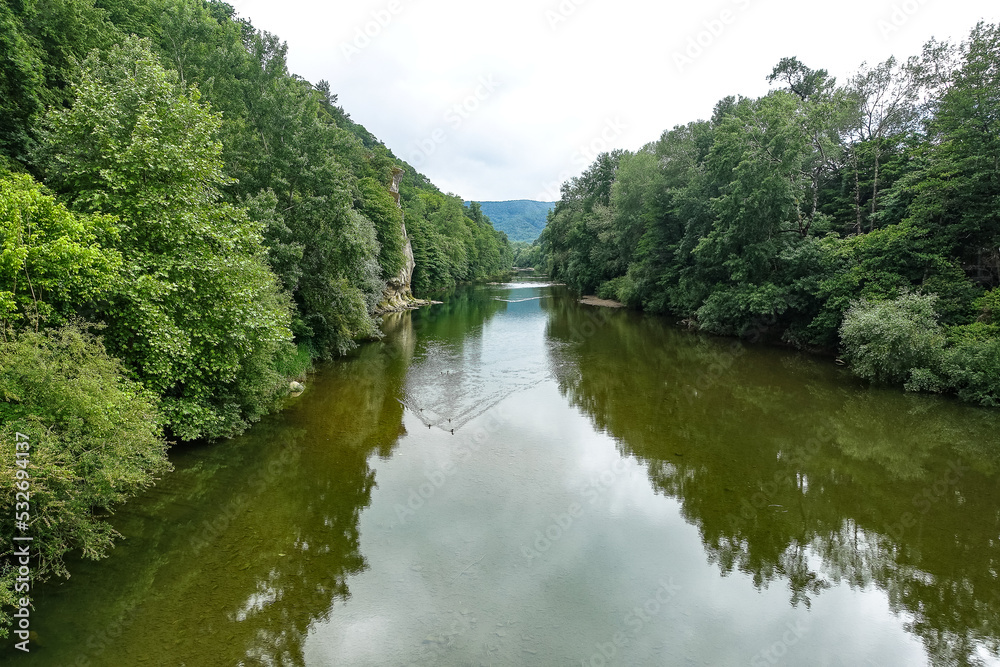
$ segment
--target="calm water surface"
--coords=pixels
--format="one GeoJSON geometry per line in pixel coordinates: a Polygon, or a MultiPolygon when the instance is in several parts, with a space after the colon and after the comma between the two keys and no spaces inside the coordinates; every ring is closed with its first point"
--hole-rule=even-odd
{"type": "Polygon", "coordinates": [[[940,399],[867,388],[826,360],[689,334],[652,317],[579,305],[564,288],[525,283],[458,290],[439,306],[386,318],[386,338],[318,371],[303,395],[240,438],[213,446],[173,450],[176,471],[113,518],[125,538],[106,561],[70,563],[73,579],[41,588],[32,620],[39,639],[31,655],[0,651],[3,665],[181,666],[276,665],[843,665],[1000,664],[1000,414],[940,399]]]}

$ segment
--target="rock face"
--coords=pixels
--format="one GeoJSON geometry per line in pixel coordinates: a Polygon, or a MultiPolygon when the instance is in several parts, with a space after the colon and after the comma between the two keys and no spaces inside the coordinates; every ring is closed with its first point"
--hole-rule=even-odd
{"type": "MultiPolygon", "coordinates": [[[[404,248],[405,264],[400,273],[388,280],[383,296],[383,301],[377,311],[381,312],[389,312],[411,308],[421,303],[412,296],[411,281],[415,263],[411,243],[407,234],[404,220],[402,230],[404,242],[404,248]]],[[[390,188],[390,192],[397,205],[401,209],[399,186],[404,174],[402,169],[395,167],[392,174],[393,179],[390,188]]]]}

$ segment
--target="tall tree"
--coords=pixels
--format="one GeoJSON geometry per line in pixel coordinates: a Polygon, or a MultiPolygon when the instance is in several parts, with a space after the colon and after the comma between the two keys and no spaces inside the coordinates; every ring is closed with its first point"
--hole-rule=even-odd
{"type": "Polygon", "coordinates": [[[852,128],[851,164],[854,172],[855,234],[863,232],[863,218],[870,220],[867,230],[871,230],[878,207],[881,182],[881,169],[886,152],[897,152],[901,147],[901,139],[908,133],[916,131],[919,114],[917,106],[919,90],[914,66],[900,65],[893,57],[871,68],[864,64],[848,83],[848,88],[858,104],[856,120],[852,128]],[[862,161],[865,157],[871,166],[871,187],[866,216],[862,209],[861,178],[862,161]]]}
{"type": "Polygon", "coordinates": [[[222,171],[219,117],[200,103],[198,89],[178,84],[176,75],[163,69],[146,41],[131,36],[104,56],[93,53],[83,64],[72,109],[50,111],[43,160],[49,180],[79,211],[112,213],[119,219],[119,248],[126,259],[121,295],[102,314],[109,325],[106,337],[112,350],[123,358],[149,387],[162,396],[166,423],[180,438],[217,437],[237,433],[269,407],[278,387],[275,360],[290,339],[288,304],[266,262],[259,225],[250,221],[244,210],[222,202],[220,188],[228,182],[222,171]]]}

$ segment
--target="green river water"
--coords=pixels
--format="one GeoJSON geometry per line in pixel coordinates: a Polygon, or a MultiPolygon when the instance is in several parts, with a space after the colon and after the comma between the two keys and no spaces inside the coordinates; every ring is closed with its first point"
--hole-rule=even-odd
{"type": "Polygon", "coordinates": [[[3,648],[2,665],[178,666],[289,665],[845,665],[1000,664],[1000,412],[863,385],[827,359],[693,334],[641,314],[582,305],[563,287],[526,283],[458,289],[440,305],[385,318],[386,338],[319,370],[286,408],[233,441],[172,450],[173,471],[148,493],[120,509],[112,521],[124,537],[104,562],[70,562],[71,578],[38,588],[31,623],[38,636],[29,655],[3,648]]]}

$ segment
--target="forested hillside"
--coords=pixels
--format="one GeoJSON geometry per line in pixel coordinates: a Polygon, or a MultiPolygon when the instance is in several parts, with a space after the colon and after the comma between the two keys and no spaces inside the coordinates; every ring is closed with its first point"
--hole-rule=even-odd
{"type": "Polygon", "coordinates": [[[768,77],[774,90],[758,99],[728,97],[717,104],[711,118],[676,127],[635,153],[620,151],[604,154],[580,177],[567,183],[540,242],[551,273],[580,290],[620,300],[631,306],[670,315],[704,331],[784,342],[798,347],[840,352],[860,377],[926,391],[956,393],[963,399],[990,406],[1000,405],[1000,135],[1000,31],[996,25],[979,24],[961,45],[930,41],[919,56],[864,66],[844,83],[793,58],[783,59],[768,77]]]}
{"type": "MultiPolygon", "coordinates": [[[[0,398],[0,534],[14,534],[15,436],[31,442],[32,536],[41,556],[34,578],[63,573],[62,555],[71,548],[97,558],[108,549],[115,532],[98,515],[142,489],[167,469],[165,441],[232,437],[275,406],[312,359],[337,356],[380,334],[375,315],[388,281],[401,273],[406,260],[403,218],[416,262],[412,286],[419,296],[457,283],[501,275],[511,267],[512,252],[505,235],[494,230],[478,208],[441,192],[347,115],[327,81],[310,83],[287,71],[285,46],[278,37],[256,29],[225,3],[199,0],[18,0],[0,3],[0,398]],[[389,189],[394,168],[403,168],[400,211],[389,189]]],[[[0,552],[0,606],[11,603],[14,572],[9,548],[0,552]]]]}
{"type": "Polygon", "coordinates": [[[484,214],[488,216],[495,228],[506,233],[510,241],[532,243],[538,238],[546,224],[548,214],[554,207],[554,203],[530,200],[514,200],[510,201],[488,201],[478,202],[482,209],[484,214]]]}

